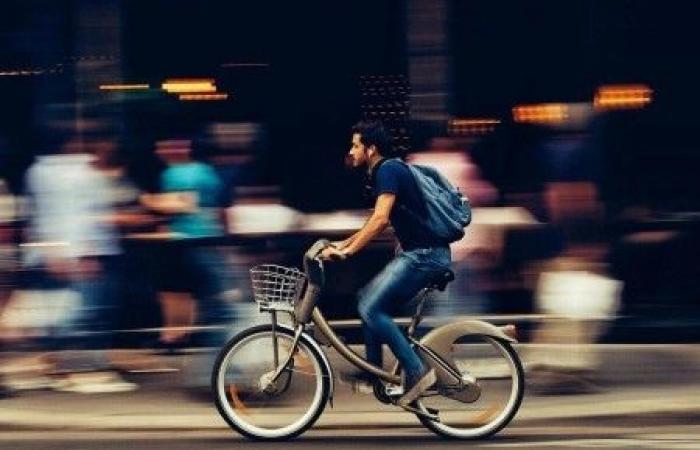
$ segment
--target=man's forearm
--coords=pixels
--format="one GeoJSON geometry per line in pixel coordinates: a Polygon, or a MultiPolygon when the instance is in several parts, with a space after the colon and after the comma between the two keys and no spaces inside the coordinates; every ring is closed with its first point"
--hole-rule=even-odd
{"type": "Polygon", "coordinates": [[[371,216],[370,218],[360,231],[353,236],[353,240],[345,249],[350,254],[354,254],[366,246],[370,241],[383,232],[389,224],[389,220],[378,216],[371,216]]]}
{"type": "Polygon", "coordinates": [[[350,246],[355,240],[360,233],[360,229],[358,231],[349,237],[342,241],[340,241],[336,247],[340,250],[342,250],[350,246]]]}
{"type": "Polygon", "coordinates": [[[193,212],[196,208],[196,205],[192,196],[187,194],[143,194],[141,197],[141,203],[147,208],[153,211],[163,214],[180,214],[193,212]]]}

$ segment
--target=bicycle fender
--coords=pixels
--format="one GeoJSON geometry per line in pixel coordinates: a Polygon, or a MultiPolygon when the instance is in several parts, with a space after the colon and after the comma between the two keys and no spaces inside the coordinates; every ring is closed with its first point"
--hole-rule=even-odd
{"type": "Polygon", "coordinates": [[[465,320],[441,326],[431,331],[422,338],[420,342],[442,355],[449,353],[452,343],[460,337],[466,335],[483,335],[492,337],[512,343],[518,342],[514,338],[505,333],[502,328],[496,326],[486,322],[474,320],[465,320]]]}
{"type": "Polygon", "coordinates": [[[452,391],[448,396],[464,403],[470,403],[476,401],[481,395],[481,389],[476,380],[464,379],[455,379],[454,371],[459,372],[458,367],[454,359],[453,344],[461,337],[468,335],[479,335],[491,337],[509,342],[517,342],[514,338],[508,335],[500,328],[488,323],[474,320],[466,320],[445,325],[431,331],[422,338],[417,348],[424,361],[434,368],[440,384],[444,386],[454,385],[458,383],[466,382],[465,387],[460,390],[452,391]],[[439,359],[432,355],[436,355],[439,359]]]}

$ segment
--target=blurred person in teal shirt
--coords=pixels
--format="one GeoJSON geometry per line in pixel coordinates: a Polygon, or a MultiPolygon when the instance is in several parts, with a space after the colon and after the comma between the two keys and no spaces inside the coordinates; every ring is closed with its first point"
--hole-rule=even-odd
{"type": "Polygon", "coordinates": [[[162,174],[160,180],[161,193],[154,195],[143,195],[143,203],[149,208],[169,216],[168,229],[179,237],[188,238],[197,238],[219,236],[223,235],[224,230],[219,211],[221,206],[219,202],[223,185],[217,173],[209,164],[192,159],[192,144],[190,140],[166,140],[156,143],[156,153],[168,166],[162,174]]]}
{"type": "MultiPolygon", "coordinates": [[[[164,293],[164,297],[191,294],[196,302],[198,324],[208,326],[226,325],[225,330],[207,332],[205,345],[209,347],[220,347],[233,329],[234,319],[233,306],[226,298],[226,293],[233,289],[226,261],[220,249],[199,240],[224,235],[223,207],[221,203],[223,184],[214,168],[205,162],[194,159],[192,141],[188,139],[159,140],[156,144],[156,153],[167,165],[160,178],[160,193],[142,195],[142,202],[145,207],[164,216],[172,239],[163,248],[158,261],[156,278],[160,283],[159,289],[164,293]]],[[[170,348],[187,345],[187,334],[177,330],[169,332],[161,334],[161,343],[170,348]]],[[[193,365],[199,370],[187,381],[197,387],[207,386],[211,368],[209,363],[193,365]]],[[[167,323],[167,303],[163,302],[165,319],[167,323]]]]}
{"type": "Polygon", "coordinates": [[[213,168],[206,164],[196,161],[171,166],[162,174],[161,183],[163,192],[176,192],[188,193],[193,196],[196,203],[194,210],[175,215],[172,218],[169,225],[171,230],[184,236],[193,238],[218,236],[223,234],[223,228],[217,215],[218,205],[222,184],[213,168]]]}

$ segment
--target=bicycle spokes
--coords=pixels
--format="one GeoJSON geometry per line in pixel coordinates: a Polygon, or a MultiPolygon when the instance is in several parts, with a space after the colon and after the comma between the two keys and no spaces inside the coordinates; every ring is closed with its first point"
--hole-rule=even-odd
{"type": "Polygon", "coordinates": [[[251,335],[234,345],[221,361],[218,371],[218,387],[220,405],[225,415],[246,431],[257,436],[274,435],[282,430],[289,430],[308,419],[309,413],[317,410],[319,403],[325,401],[323,397],[324,374],[318,361],[305,344],[295,345],[293,335],[277,332],[273,341],[271,330],[251,335]],[[288,361],[284,367],[276,366],[275,359],[281,364],[288,361]],[[277,346],[275,353],[274,342],[277,346]]]}
{"type": "Polygon", "coordinates": [[[465,382],[463,387],[438,385],[437,392],[441,395],[432,395],[421,398],[419,403],[425,410],[438,411],[440,422],[425,423],[428,427],[441,434],[461,438],[470,438],[483,436],[497,430],[511,419],[518,407],[522,396],[523,388],[522,369],[516,355],[510,347],[491,337],[479,335],[469,335],[461,338],[452,345],[453,361],[465,382]],[[478,396],[470,393],[478,391],[478,396]]]}

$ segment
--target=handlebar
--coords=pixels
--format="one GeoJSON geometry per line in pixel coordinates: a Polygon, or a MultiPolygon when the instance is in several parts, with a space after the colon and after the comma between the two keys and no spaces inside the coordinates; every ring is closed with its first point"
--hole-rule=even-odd
{"type": "Polygon", "coordinates": [[[330,240],[324,239],[320,239],[313,244],[306,252],[304,256],[305,263],[308,260],[318,259],[320,261],[319,255],[321,251],[331,244],[330,240]]]}
{"type": "Polygon", "coordinates": [[[326,239],[322,239],[315,242],[306,252],[303,259],[303,265],[304,271],[307,277],[307,284],[305,293],[302,299],[297,304],[295,308],[295,315],[297,320],[301,323],[305,323],[309,321],[314,308],[320,296],[325,280],[324,267],[323,262],[319,255],[323,249],[330,245],[330,241],[326,239]]]}
{"type": "Polygon", "coordinates": [[[309,281],[311,283],[319,285],[319,287],[323,285],[323,276],[324,272],[323,261],[320,256],[320,253],[331,244],[329,240],[325,239],[319,239],[304,253],[303,267],[309,281]],[[319,273],[317,273],[313,267],[316,266],[319,273]],[[311,264],[315,262],[317,264],[311,264]],[[319,278],[313,278],[315,277],[321,277],[319,278]]]}
{"type": "Polygon", "coordinates": [[[297,320],[301,323],[307,323],[310,319],[314,308],[321,294],[325,281],[324,263],[320,256],[321,251],[332,244],[328,239],[319,239],[304,253],[303,264],[304,271],[307,277],[307,286],[303,298],[299,301],[295,307],[295,315],[297,320]]]}

